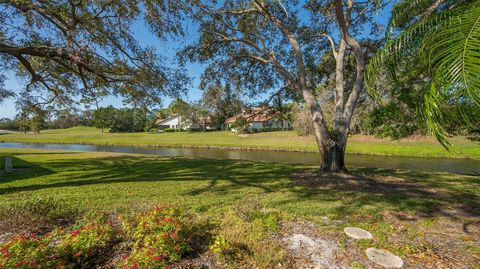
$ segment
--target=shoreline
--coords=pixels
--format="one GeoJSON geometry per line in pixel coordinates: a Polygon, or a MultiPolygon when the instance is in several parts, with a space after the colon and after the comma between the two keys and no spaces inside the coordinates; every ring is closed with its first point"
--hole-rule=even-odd
{"type": "MultiPolygon", "coordinates": [[[[261,147],[243,147],[233,146],[211,145],[196,145],[174,144],[140,144],[118,143],[92,143],[81,141],[75,143],[58,141],[54,142],[34,142],[10,141],[0,140],[0,145],[6,143],[36,144],[46,144],[77,145],[104,146],[125,146],[139,148],[175,148],[215,150],[249,151],[264,152],[286,152],[309,153],[317,153],[316,151],[308,150],[279,148],[261,147]]],[[[436,156],[420,155],[398,154],[392,154],[372,153],[370,154],[362,152],[348,152],[348,148],[347,150],[346,155],[384,156],[389,157],[400,157],[423,158],[451,159],[464,160],[480,160],[480,158],[464,156],[457,156],[453,155],[449,156],[436,156]]]]}

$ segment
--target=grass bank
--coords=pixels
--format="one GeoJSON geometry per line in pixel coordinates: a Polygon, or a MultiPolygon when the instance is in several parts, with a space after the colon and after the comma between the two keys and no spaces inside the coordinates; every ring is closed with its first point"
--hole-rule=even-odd
{"type": "MultiPolygon", "coordinates": [[[[474,269],[480,262],[480,188],[478,177],[448,174],[360,168],[351,169],[354,176],[336,176],[316,173],[313,166],[183,158],[163,158],[154,156],[121,154],[23,149],[0,149],[0,155],[14,155],[15,173],[0,174],[0,206],[12,208],[30,201],[34,204],[41,200],[50,199],[81,212],[103,211],[114,212],[126,212],[145,207],[151,207],[161,204],[177,205],[182,211],[188,212],[208,221],[215,227],[210,231],[211,239],[198,255],[206,255],[213,250],[207,247],[221,236],[244,251],[240,259],[249,261],[247,268],[273,268],[280,263],[288,267],[288,258],[272,240],[282,235],[286,223],[313,223],[322,238],[329,238],[340,246],[337,254],[348,266],[373,266],[364,257],[365,249],[372,246],[386,249],[395,253],[404,259],[406,266],[446,267],[457,268],[462,265],[474,269]],[[368,229],[374,234],[374,241],[352,241],[343,234],[343,228],[351,225],[368,229]]],[[[13,218],[11,209],[7,216],[0,216],[4,220],[13,218]]],[[[38,211],[38,206],[34,206],[31,212],[38,211]]]]}
{"type": "MultiPolygon", "coordinates": [[[[231,132],[182,133],[102,133],[99,129],[88,127],[76,127],[74,128],[44,131],[40,134],[5,134],[0,136],[0,141],[7,142],[52,143],[73,143],[107,145],[123,145],[177,147],[192,147],[248,149],[316,152],[317,148],[313,137],[304,137],[298,136],[293,132],[275,132],[252,134],[243,137],[231,132]]],[[[349,140],[347,147],[347,153],[360,154],[401,156],[426,157],[471,158],[480,159],[480,144],[460,137],[452,138],[451,142],[454,146],[455,153],[448,153],[433,137],[423,137],[415,139],[405,139],[393,141],[388,139],[379,139],[368,136],[352,136],[349,140]]]]}

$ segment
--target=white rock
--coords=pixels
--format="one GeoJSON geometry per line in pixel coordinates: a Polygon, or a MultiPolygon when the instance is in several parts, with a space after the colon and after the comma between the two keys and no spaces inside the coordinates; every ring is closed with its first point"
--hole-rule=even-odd
{"type": "Polygon", "coordinates": [[[367,248],[366,253],[367,257],[373,262],[386,268],[402,268],[403,266],[403,260],[399,257],[393,254],[386,250],[373,248],[367,248]]]}
{"type": "Polygon", "coordinates": [[[363,229],[358,228],[354,227],[348,227],[344,228],[345,235],[346,234],[352,238],[357,239],[372,239],[373,237],[373,235],[369,232],[363,229]]]}
{"type": "Polygon", "coordinates": [[[336,264],[335,260],[335,256],[334,252],[339,249],[334,242],[318,238],[314,238],[307,236],[303,234],[294,234],[286,239],[287,248],[292,251],[295,256],[308,260],[310,264],[306,264],[302,267],[297,267],[300,269],[334,269],[343,268],[336,264]]]}

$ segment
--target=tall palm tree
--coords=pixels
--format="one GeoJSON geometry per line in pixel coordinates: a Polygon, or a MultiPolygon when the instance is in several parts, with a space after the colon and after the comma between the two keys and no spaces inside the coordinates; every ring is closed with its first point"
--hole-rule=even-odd
{"type": "MultiPolygon", "coordinates": [[[[392,15],[387,30],[387,40],[385,45],[370,62],[367,68],[366,77],[368,90],[373,94],[379,94],[375,90],[375,81],[382,69],[393,67],[397,71],[402,69],[402,60],[413,57],[426,67],[430,83],[420,110],[426,121],[426,125],[444,147],[450,148],[446,131],[441,123],[447,120],[450,105],[461,104],[467,104],[476,108],[480,109],[480,0],[399,0],[392,9],[392,15]]],[[[462,111],[461,115],[466,122],[470,123],[468,113],[462,111]]]]}

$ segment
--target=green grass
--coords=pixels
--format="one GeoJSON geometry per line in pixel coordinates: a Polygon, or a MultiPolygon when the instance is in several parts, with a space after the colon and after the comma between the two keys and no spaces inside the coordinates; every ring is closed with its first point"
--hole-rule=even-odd
{"type": "MultiPolygon", "coordinates": [[[[357,183],[330,175],[319,175],[317,179],[299,180],[293,173],[300,171],[313,171],[314,166],[294,165],[290,164],[184,158],[165,158],[154,156],[91,152],[55,151],[27,149],[0,149],[0,156],[14,156],[14,166],[19,171],[0,175],[0,206],[13,206],[31,201],[53,199],[81,212],[96,211],[111,211],[124,212],[140,207],[147,207],[162,204],[174,204],[187,212],[214,219],[223,226],[223,234],[233,240],[239,240],[253,249],[265,249],[264,243],[255,239],[256,234],[277,232],[277,217],[287,220],[304,219],[323,225],[323,217],[343,221],[340,226],[327,226],[327,230],[335,232],[341,240],[345,240],[342,230],[347,224],[369,229],[376,238],[369,246],[383,247],[407,257],[412,253],[425,252],[422,243],[415,243],[420,228],[441,232],[441,228],[431,221],[444,218],[443,211],[449,209],[472,209],[478,211],[480,198],[480,185],[477,177],[442,173],[428,173],[378,169],[356,168],[351,171],[365,179],[357,183]],[[400,224],[401,234],[409,237],[412,242],[392,245],[389,241],[390,235],[399,232],[386,216],[394,213],[421,216],[421,221],[414,225],[408,222],[400,224]],[[235,218],[244,207],[249,207],[251,222],[246,224],[235,218]],[[252,233],[248,238],[243,237],[245,231],[252,233]],[[264,227],[262,231],[257,231],[257,226],[264,227]]],[[[474,255],[479,246],[473,243],[474,234],[464,237],[465,251],[472,250],[474,255]]],[[[259,260],[266,255],[273,255],[262,264],[281,259],[274,255],[279,248],[271,244],[271,251],[254,258],[259,260]]],[[[356,247],[362,249],[368,247],[361,241],[356,247]]],[[[472,217],[470,221],[478,221],[478,217],[472,217]]]]}
{"type": "MultiPolygon", "coordinates": [[[[0,136],[0,141],[7,142],[52,143],[76,143],[106,145],[162,146],[167,147],[208,147],[273,150],[300,151],[316,152],[317,148],[313,137],[304,137],[298,136],[293,132],[274,132],[253,134],[243,137],[231,132],[184,133],[102,133],[99,129],[88,127],[75,127],[75,128],[44,131],[40,134],[6,134],[0,136]]],[[[451,141],[454,146],[454,154],[447,152],[433,137],[425,137],[417,139],[406,139],[394,141],[387,139],[378,139],[367,136],[352,136],[349,140],[347,147],[347,153],[380,155],[431,157],[471,158],[480,159],[480,144],[468,140],[461,137],[452,138],[451,141]]]]}
{"type": "Polygon", "coordinates": [[[213,210],[237,204],[241,201],[254,200],[268,207],[277,208],[299,217],[312,217],[322,215],[329,215],[340,218],[354,214],[374,214],[382,210],[435,212],[444,206],[452,206],[456,203],[476,201],[480,193],[480,185],[475,177],[442,173],[430,173],[360,168],[352,170],[355,174],[397,176],[412,182],[418,182],[429,188],[438,188],[448,193],[438,197],[422,196],[415,193],[399,193],[389,194],[367,190],[358,191],[345,189],[341,180],[329,182],[328,187],[320,188],[312,188],[292,183],[290,173],[315,167],[275,163],[183,158],[164,158],[155,156],[89,152],[59,151],[52,151],[28,149],[0,149],[1,155],[13,155],[15,168],[27,167],[23,172],[1,175],[0,188],[0,203],[7,203],[21,199],[28,199],[33,196],[54,197],[69,201],[81,208],[104,209],[113,209],[134,203],[150,204],[163,203],[177,203],[200,212],[213,210]]]}
{"type": "Polygon", "coordinates": [[[280,209],[299,217],[312,217],[320,215],[328,215],[341,218],[353,214],[374,214],[382,210],[435,212],[443,206],[451,206],[455,203],[474,201],[480,195],[480,186],[475,177],[442,173],[428,173],[360,168],[353,170],[354,173],[399,176],[413,182],[417,182],[429,187],[439,188],[449,193],[444,197],[425,197],[412,193],[399,194],[369,193],[370,190],[359,192],[344,190],[340,184],[321,189],[293,185],[289,175],[294,171],[307,169],[312,167],[284,164],[180,158],[165,158],[143,155],[134,155],[107,153],[94,153],[63,151],[47,151],[27,149],[0,149],[1,154],[15,155],[14,162],[15,167],[29,167],[25,172],[2,175],[0,190],[0,202],[5,203],[22,198],[27,199],[32,196],[55,197],[75,203],[81,208],[104,209],[113,209],[134,203],[148,204],[165,203],[177,203],[200,212],[212,210],[238,204],[239,201],[254,200],[266,206],[280,209]]]}

